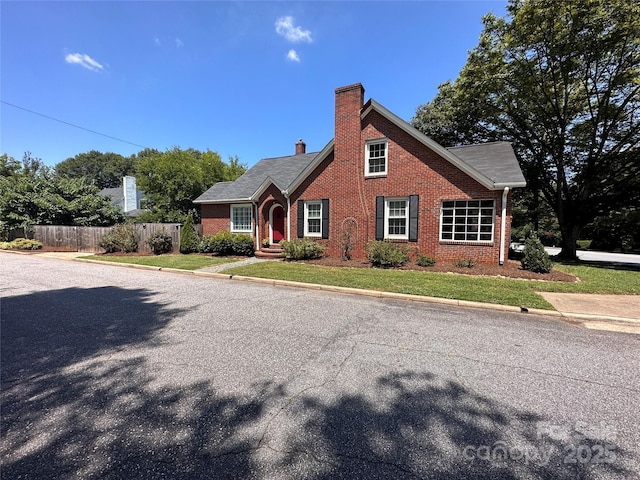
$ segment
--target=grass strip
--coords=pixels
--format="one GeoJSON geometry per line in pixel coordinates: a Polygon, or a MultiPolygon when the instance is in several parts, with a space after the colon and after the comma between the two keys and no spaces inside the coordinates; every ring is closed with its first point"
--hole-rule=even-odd
{"type": "Polygon", "coordinates": [[[230,274],[347,287],[453,299],[517,306],[525,305],[529,308],[554,309],[528,285],[532,283],[542,283],[500,278],[484,278],[448,273],[434,273],[418,271],[331,267],[283,262],[263,262],[234,268],[224,271],[230,274]]]}
{"type": "Polygon", "coordinates": [[[227,257],[216,257],[191,254],[192,255],[174,254],[167,254],[155,256],[127,256],[105,255],[98,255],[83,257],[85,259],[122,263],[152,266],[162,268],[171,268],[187,270],[194,270],[220,264],[238,261],[240,259],[227,257]]]}

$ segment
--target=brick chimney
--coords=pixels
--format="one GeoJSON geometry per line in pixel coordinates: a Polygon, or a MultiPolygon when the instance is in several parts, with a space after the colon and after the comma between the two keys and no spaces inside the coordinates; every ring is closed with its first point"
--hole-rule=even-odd
{"type": "Polygon", "coordinates": [[[360,150],[361,124],[360,114],[364,103],[364,87],[359,83],[342,87],[335,89],[335,136],[334,153],[337,160],[347,160],[356,161],[362,156],[360,150]]]}
{"type": "Polygon", "coordinates": [[[306,145],[301,138],[300,138],[298,142],[295,145],[295,153],[296,155],[305,154],[306,152],[306,145]]]}

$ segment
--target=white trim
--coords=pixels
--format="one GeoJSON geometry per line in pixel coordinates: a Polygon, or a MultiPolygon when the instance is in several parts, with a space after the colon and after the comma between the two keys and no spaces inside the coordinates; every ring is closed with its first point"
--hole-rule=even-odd
{"type": "Polygon", "coordinates": [[[382,177],[387,176],[389,167],[389,143],[387,138],[380,138],[376,139],[370,139],[365,142],[365,154],[364,175],[369,178],[374,177],[382,177]],[[369,172],[370,152],[370,145],[379,145],[383,143],[385,152],[384,159],[385,160],[384,167],[384,171],[378,172],[369,172]]]}
{"type": "MultiPolygon", "coordinates": [[[[409,197],[385,197],[384,214],[384,239],[397,240],[408,240],[409,236],[409,197]],[[401,201],[405,203],[405,234],[389,234],[389,221],[390,217],[389,212],[389,202],[396,202],[401,201]]],[[[401,217],[392,217],[395,218],[403,218],[401,217]]]]}
{"type": "MultiPolygon", "coordinates": [[[[271,207],[269,211],[269,240],[272,245],[274,243],[273,236],[273,226],[272,228],[273,220],[273,212],[276,207],[278,207],[282,208],[284,214],[285,210],[284,208],[281,204],[277,203],[274,203],[271,207]]],[[[283,231],[283,240],[285,237],[285,235],[283,231]]],[[[284,221],[283,224],[284,226],[284,221]]]]}
{"type": "MultiPolygon", "coordinates": [[[[304,201],[304,237],[316,237],[320,238],[322,235],[322,201],[304,201]],[[309,232],[308,227],[308,222],[309,218],[308,213],[308,207],[311,205],[319,205],[319,216],[316,218],[319,220],[320,230],[319,232],[309,232]]],[[[314,220],[316,219],[314,216],[314,220]]]]}
{"type": "Polygon", "coordinates": [[[287,209],[286,213],[287,217],[287,241],[291,241],[291,214],[290,216],[291,208],[291,203],[290,198],[287,194],[286,198],[287,200],[287,209]]]}
{"type": "Polygon", "coordinates": [[[230,204],[230,231],[233,233],[238,233],[253,234],[253,217],[254,219],[252,204],[248,203],[244,203],[240,204],[230,204]],[[234,224],[233,220],[234,214],[234,208],[249,208],[250,216],[250,225],[249,229],[243,229],[241,230],[234,228],[234,224]]]}

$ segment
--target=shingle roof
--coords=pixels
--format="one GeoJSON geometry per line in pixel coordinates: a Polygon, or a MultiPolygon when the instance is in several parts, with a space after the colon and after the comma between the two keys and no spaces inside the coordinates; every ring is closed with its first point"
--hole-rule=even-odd
{"type": "Polygon", "coordinates": [[[521,184],[524,186],[525,180],[511,145],[509,142],[490,142],[492,143],[478,144],[446,148],[452,153],[469,165],[493,181],[495,186],[509,186],[521,184]]]}
{"type": "Polygon", "coordinates": [[[124,202],[124,192],[122,187],[118,187],[116,188],[105,188],[100,191],[99,195],[107,197],[110,197],[112,205],[118,205],[124,202]]]}
{"type": "Polygon", "coordinates": [[[277,188],[282,190],[287,189],[290,185],[313,160],[319,153],[315,152],[288,156],[262,159],[234,182],[219,182],[210,188],[194,201],[194,203],[226,203],[230,201],[247,201],[251,198],[267,179],[271,180],[277,188]]]}

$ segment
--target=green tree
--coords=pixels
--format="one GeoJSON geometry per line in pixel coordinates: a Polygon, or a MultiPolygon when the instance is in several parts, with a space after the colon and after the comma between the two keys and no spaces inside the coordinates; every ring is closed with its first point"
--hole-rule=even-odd
{"type": "Polygon", "coordinates": [[[149,154],[138,160],[137,171],[137,184],[140,189],[145,192],[145,208],[149,209],[150,213],[144,216],[144,220],[150,220],[164,222],[183,222],[187,214],[194,209],[193,200],[217,182],[229,179],[235,179],[237,174],[245,169],[236,159],[229,165],[222,161],[218,153],[208,150],[204,153],[194,149],[182,150],[178,146],[161,153],[149,154]]]}
{"type": "Polygon", "coordinates": [[[428,135],[457,143],[478,141],[507,140],[513,143],[535,202],[540,198],[550,206],[557,218],[562,237],[562,257],[576,259],[576,242],[583,228],[595,218],[613,210],[640,205],[640,162],[637,152],[640,136],[640,4],[626,0],[510,0],[507,18],[498,18],[491,14],[484,17],[484,27],[478,46],[471,51],[466,64],[455,82],[444,84],[432,102],[419,108],[413,123],[428,135]],[[435,124],[440,117],[446,121],[435,124]]]}
{"type": "Polygon", "coordinates": [[[71,178],[84,178],[94,182],[99,189],[120,187],[122,184],[122,178],[127,175],[135,175],[135,170],[136,156],[124,157],[116,153],[104,153],[94,150],[88,152],[79,154],[74,157],[69,158],[56,165],[55,171],[58,175],[71,178]]]}
{"type": "Polygon", "coordinates": [[[16,228],[24,228],[29,231],[35,224],[48,224],[94,226],[111,225],[123,219],[119,208],[111,205],[108,199],[98,195],[98,188],[83,178],[67,178],[57,176],[38,159],[34,159],[27,152],[19,169],[12,168],[0,175],[0,228],[3,233],[16,228]]]}
{"type": "Polygon", "coordinates": [[[195,253],[199,251],[200,239],[195,229],[193,216],[190,212],[186,218],[181,230],[179,250],[184,254],[195,253]]]}

